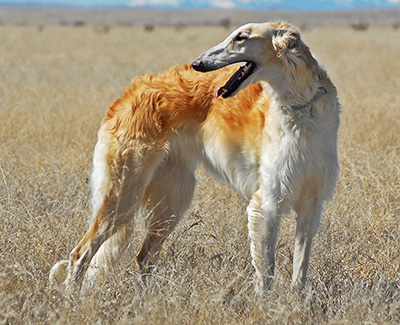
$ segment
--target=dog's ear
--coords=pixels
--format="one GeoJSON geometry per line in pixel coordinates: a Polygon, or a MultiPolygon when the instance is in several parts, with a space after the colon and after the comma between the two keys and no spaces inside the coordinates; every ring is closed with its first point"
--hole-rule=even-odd
{"type": "Polygon", "coordinates": [[[281,29],[277,29],[275,34],[273,37],[273,44],[274,48],[277,52],[278,57],[281,57],[286,51],[287,50],[291,50],[297,48],[301,41],[300,36],[298,32],[292,28],[279,28],[281,29]]]}

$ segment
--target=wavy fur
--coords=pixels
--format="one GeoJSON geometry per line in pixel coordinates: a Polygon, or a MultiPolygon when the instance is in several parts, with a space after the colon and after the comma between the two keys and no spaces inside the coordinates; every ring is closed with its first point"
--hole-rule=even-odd
{"type": "Polygon", "coordinates": [[[297,214],[297,224],[293,268],[293,283],[300,284],[305,282],[312,240],[318,226],[324,202],[331,198],[338,174],[337,151],[336,146],[339,121],[339,107],[335,88],[322,68],[314,58],[295,28],[289,24],[279,23],[248,24],[235,31],[223,42],[202,54],[195,64],[210,72],[201,75],[188,66],[171,68],[167,73],[137,77],[119,100],[112,104],[102,122],[94,155],[94,165],[91,183],[93,194],[93,214],[88,231],[71,253],[69,260],[58,262],[50,271],[50,280],[54,283],[70,289],[81,285],[83,278],[88,284],[113,267],[127,246],[132,233],[134,218],[149,213],[148,233],[137,258],[142,272],[150,272],[162,244],[190,205],[196,181],[193,173],[201,162],[217,178],[228,183],[249,202],[248,208],[250,249],[256,276],[256,288],[260,292],[269,287],[274,272],[275,248],[281,216],[293,209],[297,214]],[[254,72],[239,87],[230,99],[214,98],[215,90],[226,82],[234,71],[232,66],[213,71],[218,65],[229,65],[234,61],[250,61],[256,64],[254,72]],[[293,109],[300,104],[305,107],[301,110],[293,109]],[[319,89],[323,89],[327,92],[319,94],[319,89]]]}

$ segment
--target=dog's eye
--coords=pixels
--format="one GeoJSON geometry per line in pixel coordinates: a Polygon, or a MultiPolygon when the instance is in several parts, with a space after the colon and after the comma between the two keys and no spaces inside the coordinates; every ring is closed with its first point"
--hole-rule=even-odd
{"type": "Polygon", "coordinates": [[[233,40],[237,42],[243,41],[247,39],[248,39],[248,34],[242,33],[241,32],[235,36],[233,40]]]}

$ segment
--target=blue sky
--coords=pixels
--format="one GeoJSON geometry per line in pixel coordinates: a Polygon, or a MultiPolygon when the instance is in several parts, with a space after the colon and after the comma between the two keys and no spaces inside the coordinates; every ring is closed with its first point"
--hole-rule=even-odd
{"type": "Polygon", "coordinates": [[[290,0],[0,0],[0,5],[28,6],[77,7],[107,7],[156,8],[181,8],[185,9],[192,8],[216,8],[231,9],[235,8],[254,9],[287,10],[333,10],[348,9],[371,8],[400,8],[400,0],[300,0],[296,1],[290,0]]]}

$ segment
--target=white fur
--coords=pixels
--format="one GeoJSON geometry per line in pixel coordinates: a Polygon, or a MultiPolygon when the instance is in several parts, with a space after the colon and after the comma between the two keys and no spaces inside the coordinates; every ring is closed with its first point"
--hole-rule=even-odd
{"type": "MultiPolygon", "coordinates": [[[[93,215],[89,230],[71,254],[69,262],[62,261],[53,266],[49,277],[55,283],[64,283],[68,289],[82,280],[82,274],[87,270],[86,279],[89,283],[116,263],[128,244],[133,230],[133,219],[144,207],[150,211],[147,223],[149,230],[138,257],[140,268],[145,274],[152,269],[162,244],[190,205],[196,183],[194,173],[199,163],[203,163],[212,174],[229,184],[249,202],[247,210],[251,258],[255,271],[257,291],[261,293],[270,286],[274,275],[275,251],[281,216],[295,210],[297,217],[292,279],[294,284],[304,284],[310,256],[312,240],[318,228],[324,203],[331,199],[339,172],[337,153],[337,134],[340,110],[335,88],[324,70],[313,57],[296,29],[285,23],[247,24],[232,33],[225,41],[202,54],[196,62],[197,67],[210,71],[240,61],[253,61],[256,67],[252,75],[233,92],[232,97],[252,84],[261,82],[262,86],[258,98],[231,109],[250,111],[255,115],[242,115],[247,121],[242,123],[223,119],[230,114],[229,101],[211,102],[210,107],[199,106],[199,109],[207,109],[204,120],[199,120],[196,109],[188,122],[188,111],[177,112],[175,107],[165,106],[166,98],[160,103],[152,91],[140,93],[142,102],[152,96],[151,106],[144,109],[138,104],[132,118],[132,107],[137,95],[134,91],[149,83],[165,85],[165,78],[171,82],[170,92],[175,92],[173,103],[188,103],[187,90],[196,85],[201,91],[190,96],[210,96],[203,91],[210,91],[203,80],[191,70],[163,75],[137,81],[124,98],[118,101],[110,108],[109,117],[104,120],[94,154],[94,167],[91,181],[93,193],[93,215]],[[168,129],[165,125],[154,130],[164,120],[172,124],[168,129]],[[161,114],[154,117],[148,113],[157,112],[159,104],[161,114]],[[124,113],[128,120],[121,119],[118,113],[124,113]],[[179,87],[171,87],[179,79],[179,87]],[[255,116],[262,116],[262,123],[255,116]]],[[[256,92],[248,91],[242,93],[251,95],[256,92]]]]}

